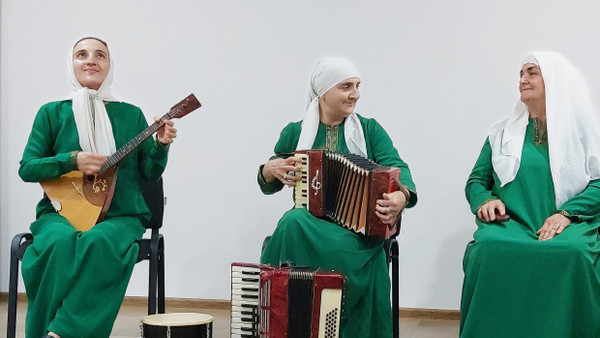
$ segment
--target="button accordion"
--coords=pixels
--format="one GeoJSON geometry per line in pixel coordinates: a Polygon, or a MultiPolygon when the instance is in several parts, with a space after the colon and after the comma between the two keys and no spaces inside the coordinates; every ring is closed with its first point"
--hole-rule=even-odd
{"type": "Polygon", "coordinates": [[[301,180],[297,181],[294,190],[295,204],[296,208],[306,207],[310,213],[316,217],[327,218],[349,230],[365,235],[385,239],[397,233],[397,224],[384,224],[375,213],[376,200],[383,198],[383,193],[389,193],[402,189],[399,184],[400,172],[398,168],[381,166],[359,155],[334,153],[320,150],[295,151],[296,167],[300,170],[301,180]]]}
{"type": "Polygon", "coordinates": [[[332,338],[339,337],[339,332],[342,306],[344,277],[340,274],[332,272],[312,271],[302,268],[278,268],[267,265],[262,265],[239,263],[232,263],[231,270],[231,337],[288,338],[332,338]]]}

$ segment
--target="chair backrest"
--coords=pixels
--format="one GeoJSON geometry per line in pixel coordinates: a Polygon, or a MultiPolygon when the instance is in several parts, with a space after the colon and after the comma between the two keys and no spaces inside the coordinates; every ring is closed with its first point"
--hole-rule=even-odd
{"type": "Polygon", "coordinates": [[[163,181],[162,176],[158,181],[154,182],[148,181],[142,182],[142,192],[145,200],[152,214],[150,221],[144,226],[148,229],[160,229],[163,224],[163,220],[165,200],[163,188],[163,181]]]}

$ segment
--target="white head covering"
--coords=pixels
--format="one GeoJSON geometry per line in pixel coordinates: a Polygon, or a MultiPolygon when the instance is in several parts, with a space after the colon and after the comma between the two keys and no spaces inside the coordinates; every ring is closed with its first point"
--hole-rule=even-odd
{"type": "MultiPolygon", "coordinates": [[[[582,73],[560,54],[552,52],[530,52],[521,64],[535,63],[540,67],[545,84],[546,106],[546,118],[550,166],[555,192],[556,206],[557,208],[584,189],[591,180],[600,178],[600,123],[593,107],[589,91],[582,73]]],[[[493,126],[489,132],[489,138],[492,149],[492,165],[503,187],[517,176],[520,164],[524,139],[529,117],[527,106],[519,100],[512,115],[507,119],[493,126]]]]}
{"type": "MultiPolygon", "coordinates": [[[[319,125],[319,98],[336,85],[344,80],[355,77],[360,78],[358,71],[354,65],[347,60],[339,57],[325,57],[317,62],[314,68],[311,76],[307,111],[302,124],[302,129],[296,150],[302,150],[311,149],[315,140],[319,125]]],[[[349,151],[354,154],[358,154],[367,157],[367,153],[363,130],[357,115],[354,111],[352,114],[345,119],[344,128],[345,141],[349,151]]]]}
{"type": "Polygon", "coordinates": [[[111,124],[106,111],[104,101],[115,101],[111,94],[111,86],[113,77],[114,63],[109,52],[109,58],[110,66],[108,74],[98,90],[93,90],[82,86],[77,80],[74,72],[73,59],[73,54],[71,51],[69,66],[69,77],[74,91],[66,97],[73,101],[72,106],[75,121],[79,136],[79,142],[82,149],[84,151],[108,156],[115,152],[116,148],[111,124]]]}

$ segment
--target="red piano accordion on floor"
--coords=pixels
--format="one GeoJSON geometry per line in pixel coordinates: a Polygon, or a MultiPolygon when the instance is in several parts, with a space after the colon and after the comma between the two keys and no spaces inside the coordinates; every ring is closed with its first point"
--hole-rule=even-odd
{"type": "Polygon", "coordinates": [[[308,270],[304,268],[288,267],[278,268],[267,265],[261,265],[241,263],[232,263],[231,270],[231,337],[288,338],[332,338],[339,337],[340,322],[342,307],[344,277],[339,273],[308,270]]]}
{"type": "Polygon", "coordinates": [[[316,217],[327,218],[348,229],[363,235],[385,239],[397,233],[397,223],[389,225],[383,223],[375,213],[376,200],[383,198],[383,193],[390,193],[401,189],[399,184],[400,172],[399,168],[381,166],[361,156],[353,154],[341,154],[319,150],[295,151],[296,167],[300,169],[302,179],[297,181],[294,191],[296,208],[306,207],[310,213],[316,217]]]}

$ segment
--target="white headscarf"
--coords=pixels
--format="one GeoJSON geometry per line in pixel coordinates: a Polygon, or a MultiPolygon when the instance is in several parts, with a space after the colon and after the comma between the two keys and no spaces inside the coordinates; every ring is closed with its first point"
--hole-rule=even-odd
{"type": "MultiPolygon", "coordinates": [[[[311,149],[317,134],[320,120],[319,115],[319,98],[336,85],[345,80],[355,77],[360,78],[358,71],[352,63],[345,59],[338,57],[325,57],[317,62],[314,68],[311,76],[307,111],[302,124],[302,128],[296,150],[302,150],[311,149]]],[[[357,114],[354,112],[344,120],[344,129],[345,141],[349,151],[354,154],[358,154],[367,157],[366,144],[362,127],[358,118],[357,114]]]]}
{"type": "Polygon", "coordinates": [[[109,52],[109,58],[110,66],[108,74],[98,90],[93,90],[82,86],[76,78],[73,66],[73,54],[71,51],[69,66],[69,77],[71,81],[73,92],[66,97],[73,101],[72,106],[74,117],[78,132],[80,145],[83,151],[104,155],[108,156],[115,152],[116,148],[112,128],[105,106],[104,101],[115,101],[111,94],[111,86],[113,77],[114,63],[109,52]]]}
{"type": "MultiPolygon", "coordinates": [[[[591,180],[600,178],[600,123],[596,114],[586,82],[581,72],[560,54],[552,52],[530,52],[521,64],[535,63],[540,67],[545,84],[546,116],[550,167],[554,185],[556,204],[557,208],[584,189],[591,180]]],[[[489,138],[492,149],[492,165],[503,187],[517,176],[520,164],[525,134],[529,118],[527,106],[519,100],[512,115],[507,119],[493,126],[489,132],[489,138]]]]}

